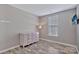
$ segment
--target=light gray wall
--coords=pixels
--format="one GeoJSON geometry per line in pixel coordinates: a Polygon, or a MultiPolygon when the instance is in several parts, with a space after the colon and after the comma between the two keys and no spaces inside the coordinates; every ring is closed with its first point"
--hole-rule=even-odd
{"type": "MultiPolygon", "coordinates": [[[[10,48],[11,47],[19,45],[19,37],[18,35],[20,32],[24,32],[25,33],[26,32],[36,31],[36,27],[35,28],[36,24],[37,24],[38,20],[37,16],[31,14],[10,6],[12,6],[6,5],[4,6],[5,9],[2,9],[3,6],[0,7],[1,10],[0,11],[0,15],[4,13],[1,13],[1,12],[4,12],[4,10],[5,10],[5,15],[6,15],[5,18],[7,18],[10,21],[10,23],[2,24],[0,23],[0,27],[1,29],[0,29],[0,52],[2,50],[10,48]],[[2,10],[2,11],[1,11],[2,10]]],[[[1,15],[4,16],[4,15],[1,15]]]]}
{"type": "MultiPolygon", "coordinates": [[[[77,41],[78,51],[79,49],[79,25],[78,23],[76,27],[77,29],[76,33],[77,37],[77,41]]],[[[79,4],[77,7],[77,14],[79,20],[79,4]]]]}
{"type": "MultiPolygon", "coordinates": [[[[6,29],[7,23],[2,23],[0,22],[0,50],[3,50],[3,47],[5,50],[6,44],[7,43],[5,37],[6,39],[6,33],[7,29],[6,31],[7,27],[6,29]]],[[[6,14],[5,11],[6,13],[5,5],[0,5],[0,21],[3,20],[6,18],[6,14]]]]}
{"type": "Polygon", "coordinates": [[[61,12],[49,15],[41,17],[40,18],[39,22],[42,23],[44,23],[43,27],[40,32],[40,37],[43,38],[50,40],[56,41],[69,44],[76,45],[76,25],[72,25],[72,18],[75,13],[75,9],[70,9],[72,10],[68,10],[61,12]],[[58,32],[59,36],[58,37],[50,36],[48,36],[48,29],[47,24],[48,26],[47,22],[48,24],[47,19],[48,21],[47,17],[51,16],[51,17],[55,15],[58,15],[58,25],[59,23],[58,28],[58,30],[59,34],[58,32]]]}

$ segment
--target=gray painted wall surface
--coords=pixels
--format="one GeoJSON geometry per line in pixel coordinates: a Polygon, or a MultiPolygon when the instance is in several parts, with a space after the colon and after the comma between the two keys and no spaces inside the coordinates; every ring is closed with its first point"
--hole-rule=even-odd
{"type": "Polygon", "coordinates": [[[39,22],[42,23],[44,23],[43,27],[40,32],[40,37],[43,38],[50,40],[56,41],[69,44],[76,45],[76,25],[72,25],[72,18],[75,13],[75,9],[70,9],[72,10],[68,10],[61,12],[49,15],[41,17],[40,18],[39,22]],[[48,26],[47,22],[48,24],[47,20],[48,21],[47,17],[52,16],[50,17],[54,16],[57,15],[58,17],[58,25],[59,23],[58,28],[58,32],[59,36],[57,37],[52,36],[48,36],[48,27],[46,26],[48,26]]]}
{"type": "Polygon", "coordinates": [[[36,27],[35,27],[38,21],[38,20],[37,16],[35,16],[27,12],[25,12],[16,8],[12,7],[8,5],[0,5],[0,17],[6,18],[9,22],[10,23],[0,23],[0,51],[6,49],[11,48],[9,47],[13,47],[19,45],[19,38],[18,34],[21,32],[23,32],[26,33],[24,32],[28,33],[26,32],[36,31],[36,27]]]}
{"type": "MultiPolygon", "coordinates": [[[[77,34],[77,41],[78,51],[79,49],[79,23],[76,27],[77,29],[76,34],[77,32],[76,36],[77,34]]],[[[77,7],[77,14],[79,20],[79,4],[77,7]]]]}

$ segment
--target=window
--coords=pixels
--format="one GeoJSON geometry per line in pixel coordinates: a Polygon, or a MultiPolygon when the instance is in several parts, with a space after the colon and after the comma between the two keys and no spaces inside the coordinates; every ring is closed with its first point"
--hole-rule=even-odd
{"type": "Polygon", "coordinates": [[[56,15],[52,15],[54,16],[49,16],[48,19],[48,35],[51,36],[58,36],[58,16],[56,15]]]}

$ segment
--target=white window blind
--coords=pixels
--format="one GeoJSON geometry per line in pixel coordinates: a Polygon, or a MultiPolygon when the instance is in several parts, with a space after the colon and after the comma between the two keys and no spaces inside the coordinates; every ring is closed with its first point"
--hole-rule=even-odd
{"type": "Polygon", "coordinates": [[[48,35],[51,36],[58,36],[58,16],[56,15],[52,15],[54,16],[49,16],[48,19],[48,35]]]}

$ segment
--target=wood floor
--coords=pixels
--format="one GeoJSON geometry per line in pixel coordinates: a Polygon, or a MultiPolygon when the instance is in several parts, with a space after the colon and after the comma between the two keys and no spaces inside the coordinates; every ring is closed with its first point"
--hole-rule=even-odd
{"type": "Polygon", "coordinates": [[[70,46],[66,46],[61,44],[56,43],[52,43],[44,40],[41,40],[37,42],[25,47],[24,48],[20,47],[7,51],[1,54],[77,54],[76,48],[70,46]]]}

